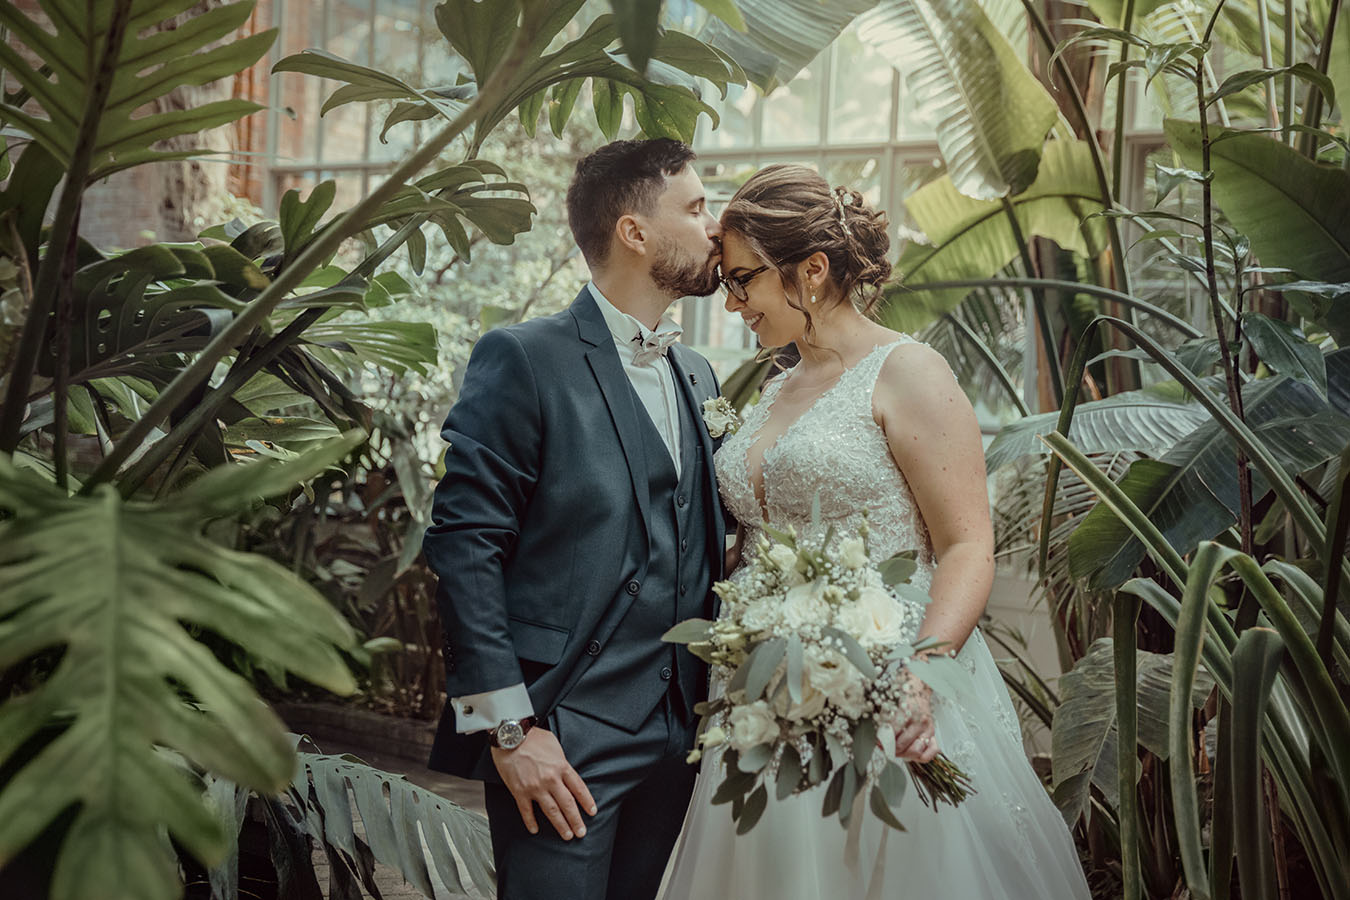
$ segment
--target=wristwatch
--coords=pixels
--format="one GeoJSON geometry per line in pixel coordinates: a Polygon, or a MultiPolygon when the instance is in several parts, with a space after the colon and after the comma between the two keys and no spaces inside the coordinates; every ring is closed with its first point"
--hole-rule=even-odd
{"type": "Polygon", "coordinates": [[[524,742],[526,734],[534,727],[536,720],[534,716],[528,716],[521,719],[504,719],[494,728],[489,730],[489,742],[492,747],[508,750],[512,750],[518,747],[524,742]]]}

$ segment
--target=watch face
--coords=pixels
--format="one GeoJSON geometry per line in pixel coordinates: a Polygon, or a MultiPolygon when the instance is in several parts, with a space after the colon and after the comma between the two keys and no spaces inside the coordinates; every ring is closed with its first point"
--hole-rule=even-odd
{"type": "Polygon", "coordinates": [[[500,724],[497,730],[497,742],[502,749],[513,749],[519,746],[523,741],[525,736],[524,731],[520,723],[514,720],[508,720],[500,724]]]}

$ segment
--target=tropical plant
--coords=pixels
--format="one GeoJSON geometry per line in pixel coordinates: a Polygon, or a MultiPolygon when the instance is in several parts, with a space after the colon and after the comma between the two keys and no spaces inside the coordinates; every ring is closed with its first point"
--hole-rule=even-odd
{"type": "Polygon", "coordinates": [[[266,52],[276,34],[229,39],[254,9],[246,0],[179,17],[183,7],[158,0],[119,0],[91,6],[42,0],[34,7],[0,7],[0,62],[17,87],[0,97],[0,120],[23,134],[5,146],[7,183],[0,195],[0,254],[22,326],[3,330],[5,404],[0,411],[0,805],[0,879],[23,870],[53,897],[173,897],[182,891],[179,868],[226,866],[240,820],[218,801],[252,792],[286,849],[282,879],[306,894],[307,834],[344,861],[343,890],[366,878],[371,858],[395,862],[416,885],[428,889],[418,838],[427,840],[442,880],[460,886],[449,848],[469,863],[469,878],[490,890],[484,830],[462,812],[346,761],[312,758],[298,770],[294,742],[239,671],[260,671],[282,684],[288,672],[340,694],[353,690],[352,665],[369,665],[370,649],[315,587],[267,557],[238,550],[241,520],[328,511],[334,501],[330,468],[360,452],[384,466],[388,447],[368,438],[377,422],[347,382],[367,364],[398,373],[434,360],[435,336],[429,325],[351,318],[350,313],[398,303],[409,285],[383,266],[404,245],[417,271],[427,255],[426,222],[466,261],[478,234],[503,244],[531,226],[528,189],[478,153],[493,126],[521,106],[527,123],[548,103],[555,132],[567,122],[586,77],[595,83],[592,105],[603,127],[628,96],[648,134],[688,135],[701,111],[694,74],[725,85],[742,77],[730,59],[683,34],[660,32],[627,4],[554,52],[548,49],[581,7],[581,0],[440,4],[436,18],[464,68],[455,86],[413,86],[336,59],[301,53],[278,66],[345,81],[327,104],[400,98],[387,126],[437,116],[447,122],[353,208],[332,214],[333,183],[284,196],[277,221],[209,228],[197,241],[106,253],[79,235],[80,201],[92,182],[113,172],[169,157],[156,142],[233,121],[259,108],[239,100],[146,115],[143,108],[180,85],[203,85],[248,69],[266,52]],[[370,836],[369,848],[351,840],[345,785],[350,783],[370,836]],[[442,156],[461,135],[469,150],[447,162],[442,156]],[[401,806],[381,813],[386,788],[401,806]]]}
{"type": "MultiPolygon", "coordinates": [[[[1009,179],[998,166],[970,167],[971,154],[994,160],[986,138],[1027,123],[1002,120],[1044,87],[999,67],[1022,69],[980,17],[999,22],[1011,3],[883,0],[859,24],[859,39],[906,51],[911,89],[945,91],[944,113],[962,125],[937,131],[948,174],[913,194],[906,204],[928,240],[905,247],[882,319],[908,329],[942,316],[932,332],[960,345],[1008,398],[1021,399],[997,343],[961,327],[967,304],[986,306],[1025,288],[1040,355],[1028,362],[1045,373],[1038,410],[1005,428],[989,451],[989,468],[1017,465],[1000,515],[1000,546],[1012,552],[1039,543],[1033,555],[1072,671],[1059,686],[1052,785],[1098,863],[1118,873],[1118,896],[1276,896],[1346,897],[1350,815],[1342,765],[1347,685],[1344,492],[1350,429],[1350,350],[1344,349],[1350,294],[1350,189],[1343,108],[1350,86],[1343,52],[1350,30],[1340,3],[1180,2],[1091,2],[1096,20],[1047,20],[1036,4],[1021,4],[1048,81],[1057,89],[1065,118],[1049,124],[1022,160],[1033,178],[1009,179]],[[1126,78],[1163,105],[1171,157],[1157,163],[1155,210],[1128,210],[1121,200],[1126,78]],[[1103,121],[1092,120],[1084,96],[1110,97],[1103,121]],[[1001,104],[980,102],[1004,83],[1020,98],[1001,104]],[[1193,287],[1203,299],[1197,313],[1183,296],[1193,287]]],[[[785,77],[782,57],[771,67],[748,54],[737,57],[760,84],[785,77]]],[[[741,10],[755,36],[780,5],[744,0],[741,10]]],[[[1018,696],[1040,697],[1028,682],[1018,696]]]]}

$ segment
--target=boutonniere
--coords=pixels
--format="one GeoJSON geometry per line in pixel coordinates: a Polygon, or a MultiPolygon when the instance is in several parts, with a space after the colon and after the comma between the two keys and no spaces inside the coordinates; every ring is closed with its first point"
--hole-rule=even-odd
{"type": "Polygon", "coordinates": [[[734,433],[739,427],[742,421],[734,406],[723,395],[705,401],[702,407],[703,419],[711,437],[715,439],[734,433]]]}

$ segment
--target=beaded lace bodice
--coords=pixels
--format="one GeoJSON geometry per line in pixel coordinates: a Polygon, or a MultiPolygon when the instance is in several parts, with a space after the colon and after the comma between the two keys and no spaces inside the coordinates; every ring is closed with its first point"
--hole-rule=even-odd
{"type": "MultiPolygon", "coordinates": [[[[890,452],[884,432],[873,417],[872,397],[877,380],[890,351],[902,343],[918,343],[903,335],[898,340],[878,346],[851,367],[763,451],[762,479],[769,524],[781,529],[791,525],[801,534],[810,534],[813,502],[819,494],[823,527],[834,525],[838,534],[856,534],[866,512],[872,562],[880,562],[903,550],[917,550],[919,567],[910,582],[926,590],[931,582],[933,555],[928,532],[908,484],[890,452]]],[[[769,381],[759,402],[748,410],[739,429],[724,442],[714,458],[720,491],[727,508],[748,530],[744,552],[752,554],[765,517],[751,479],[748,456],[769,416],[786,374],[769,381]]]]}

